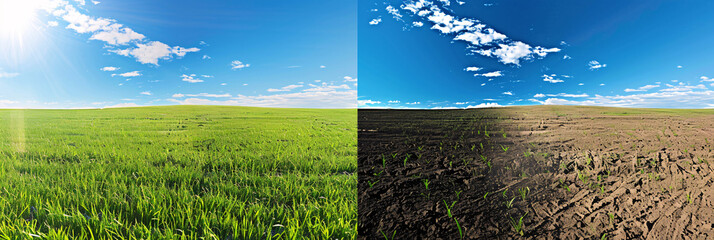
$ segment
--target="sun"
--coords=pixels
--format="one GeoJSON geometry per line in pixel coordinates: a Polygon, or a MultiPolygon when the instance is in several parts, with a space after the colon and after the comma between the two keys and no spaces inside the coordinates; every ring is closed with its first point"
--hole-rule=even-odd
{"type": "Polygon", "coordinates": [[[3,37],[18,36],[22,36],[37,20],[36,15],[40,5],[38,0],[0,0],[0,33],[3,37]]]}

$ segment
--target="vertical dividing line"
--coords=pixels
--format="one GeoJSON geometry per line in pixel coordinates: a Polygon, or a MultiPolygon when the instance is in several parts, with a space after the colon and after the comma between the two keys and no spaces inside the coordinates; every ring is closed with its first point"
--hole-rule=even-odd
{"type": "Polygon", "coordinates": [[[26,151],[25,146],[26,141],[25,132],[25,123],[24,110],[16,110],[11,113],[10,120],[11,133],[14,149],[15,147],[16,152],[23,153],[26,151]]]}

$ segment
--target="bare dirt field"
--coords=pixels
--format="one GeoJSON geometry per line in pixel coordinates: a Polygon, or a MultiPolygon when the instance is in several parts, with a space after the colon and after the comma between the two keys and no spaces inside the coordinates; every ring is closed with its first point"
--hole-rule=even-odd
{"type": "Polygon", "coordinates": [[[489,109],[449,110],[359,110],[358,195],[359,239],[509,239],[514,238],[551,239],[714,239],[714,192],[712,171],[714,167],[714,110],[629,109],[621,108],[554,106],[530,106],[489,109]]]}

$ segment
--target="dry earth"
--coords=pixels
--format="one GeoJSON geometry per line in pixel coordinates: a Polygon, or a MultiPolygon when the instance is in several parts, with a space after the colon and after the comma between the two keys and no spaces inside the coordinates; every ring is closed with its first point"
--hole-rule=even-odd
{"type": "Polygon", "coordinates": [[[359,110],[359,239],[501,239],[520,238],[543,239],[714,239],[714,192],[712,174],[714,159],[714,110],[629,109],[619,108],[556,106],[531,106],[490,109],[448,110],[359,110]]]}

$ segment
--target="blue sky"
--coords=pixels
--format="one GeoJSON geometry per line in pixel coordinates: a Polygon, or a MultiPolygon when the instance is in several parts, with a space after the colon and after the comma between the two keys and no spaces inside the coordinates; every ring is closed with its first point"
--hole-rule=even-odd
{"type": "Polygon", "coordinates": [[[711,46],[714,41],[714,1],[574,1],[566,0],[544,1],[489,0],[459,1],[450,0],[376,1],[360,1],[358,8],[359,70],[361,81],[358,100],[360,108],[460,108],[494,106],[549,104],[614,106],[623,107],[714,108],[714,50],[711,46]]]}
{"type": "Polygon", "coordinates": [[[0,0],[0,108],[93,108],[127,106],[192,104],[209,104],[278,107],[353,108],[357,106],[357,1],[209,1],[69,0],[0,0]]]}

